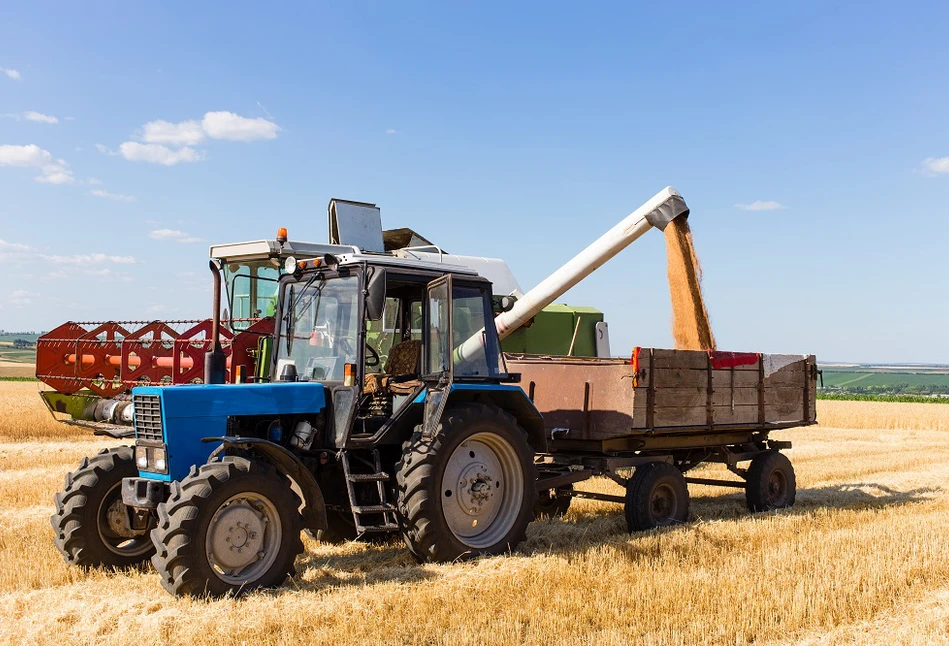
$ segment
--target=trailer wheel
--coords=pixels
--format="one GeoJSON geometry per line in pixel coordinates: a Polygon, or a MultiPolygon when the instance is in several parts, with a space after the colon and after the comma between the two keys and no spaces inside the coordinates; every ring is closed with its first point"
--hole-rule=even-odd
{"type": "Polygon", "coordinates": [[[448,409],[431,439],[424,439],[418,431],[404,444],[402,457],[397,467],[397,486],[399,518],[403,537],[412,554],[420,561],[450,561],[482,555],[494,555],[510,550],[524,540],[527,526],[534,517],[536,471],[533,462],[533,451],[527,442],[526,434],[513,417],[495,406],[474,403],[448,409]]]}
{"type": "Polygon", "coordinates": [[[55,533],[54,543],[69,564],[87,567],[128,568],[147,561],[154,549],[148,535],[148,529],[136,530],[131,527],[126,507],[122,502],[121,485],[123,478],[138,476],[138,470],[134,462],[134,453],[132,447],[122,446],[104,450],[94,457],[84,459],[77,470],[67,475],[64,490],[55,495],[56,512],[49,518],[55,533]]]}
{"type": "Polygon", "coordinates": [[[171,497],[158,507],[159,525],[152,532],[152,540],[158,550],[151,560],[166,590],[176,596],[242,594],[258,588],[279,586],[294,572],[294,560],[303,550],[299,509],[301,502],[286,477],[280,474],[268,463],[228,455],[218,462],[212,462],[196,467],[179,483],[173,483],[171,497]]]}
{"type": "Polygon", "coordinates": [[[568,511],[572,501],[571,495],[574,489],[572,483],[552,490],[544,490],[539,492],[537,501],[534,506],[534,514],[536,519],[545,518],[559,518],[564,516],[568,511]]]}
{"type": "Polygon", "coordinates": [[[687,485],[681,471],[673,465],[662,462],[652,462],[636,468],[633,475],[627,483],[625,501],[625,514],[629,533],[685,522],[688,518],[689,508],[689,497],[687,485]]]}
{"type": "Polygon", "coordinates": [[[747,472],[746,481],[746,502],[749,509],[753,512],[759,512],[789,507],[794,504],[796,495],[796,479],[793,467],[787,457],[778,451],[771,450],[759,454],[752,460],[747,472]]]}

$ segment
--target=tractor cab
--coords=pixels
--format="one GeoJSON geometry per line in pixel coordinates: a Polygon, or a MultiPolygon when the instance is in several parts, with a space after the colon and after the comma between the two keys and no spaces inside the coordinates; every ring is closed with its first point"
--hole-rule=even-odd
{"type": "Polygon", "coordinates": [[[426,390],[437,392],[454,383],[501,383],[506,377],[493,320],[491,283],[469,269],[365,254],[349,254],[296,262],[280,281],[270,373],[271,383],[321,383],[333,405],[331,445],[339,448],[389,437],[394,443],[401,436],[400,429],[411,428],[421,421],[423,404],[426,390]],[[476,351],[464,355],[456,351],[471,338],[476,341],[476,351]]]}

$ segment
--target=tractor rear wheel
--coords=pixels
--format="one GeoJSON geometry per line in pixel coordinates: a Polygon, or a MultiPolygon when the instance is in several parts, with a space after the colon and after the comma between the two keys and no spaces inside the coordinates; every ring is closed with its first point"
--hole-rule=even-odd
{"type": "Polygon", "coordinates": [[[221,460],[196,467],[179,483],[173,483],[170,498],[158,507],[159,521],[151,536],[157,551],[151,560],[166,590],[176,596],[242,594],[258,588],[279,586],[294,572],[294,560],[303,550],[301,538],[300,499],[291,488],[289,480],[266,462],[227,455],[221,460]]]}
{"type": "Polygon", "coordinates": [[[673,465],[662,462],[652,462],[636,468],[632,476],[627,483],[625,501],[625,514],[629,533],[685,522],[688,518],[689,508],[689,497],[687,485],[681,471],[673,465]]]}
{"type": "Polygon", "coordinates": [[[534,517],[536,471],[533,462],[533,451],[527,442],[526,434],[513,417],[496,406],[472,403],[448,409],[431,438],[424,438],[418,431],[404,444],[402,457],[397,467],[398,508],[403,537],[413,555],[420,561],[447,561],[508,552],[524,540],[527,526],[534,517]]]}
{"type": "Polygon", "coordinates": [[[796,496],[796,479],[793,467],[786,456],[777,451],[770,450],[759,454],[752,460],[746,475],[746,503],[751,512],[760,512],[789,507],[794,504],[796,496]]]}
{"type": "Polygon", "coordinates": [[[137,530],[132,528],[127,508],[122,502],[121,485],[123,478],[139,476],[132,447],[124,446],[104,450],[94,457],[84,459],[77,470],[67,475],[64,490],[55,495],[56,512],[49,518],[55,533],[54,541],[67,563],[87,567],[127,568],[146,562],[154,550],[148,535],[148,528],[137,530]]]}

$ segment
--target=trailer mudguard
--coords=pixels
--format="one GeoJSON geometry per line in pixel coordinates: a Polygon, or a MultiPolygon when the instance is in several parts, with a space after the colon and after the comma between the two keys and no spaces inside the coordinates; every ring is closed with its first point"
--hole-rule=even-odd
{"type": "Polygon", "coordinates": [[[542,453],[548,451],[543,419],[525,392],[518,386],[506,384],[460,383],[455,382],[450,387],[447,406],[468,401],[491,403],[512,415],[527,432],[529,444],[535,452],[542,453]]]}
{"type": "Polygon", "coordinates": [[[222,442],[210,455],[209,462],[219,456],[230,447],[239,448],[255,452],[298,485],[303,495],[305,505],[302,512],[305,527],[314,531],[328,528],[325,504],[321,490],[313,475],[295,455],[282,446],[261,438],[233,436],[202,438],[201,442],[222,442]]]}

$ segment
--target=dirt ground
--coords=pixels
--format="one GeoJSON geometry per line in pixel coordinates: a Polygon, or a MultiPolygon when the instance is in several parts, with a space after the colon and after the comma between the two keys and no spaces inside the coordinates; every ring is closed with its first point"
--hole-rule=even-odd
{"type": "MultiPolygon", "coordinates": [[[[837,424],[782,433],[796,445],[789,453],[798,473],[798,504],[787,510],[752,516],[736,491],[694,486],[690,524],[637,535],[626,534],[620,506],[577,499],[565,519],[533,523],[526,543],[512,555],[456,564],[416,565],[400,543],[325,545],[306,539],[297,574],[285,587],[236,599],[210,601],[169,597],[151,570],[124,572],[85,571],[66,566],[53,546],[49,520],[53,495],[82,457],[112,444],[52,421],[36,395],[36,383],[0,382],[0,643],[19,644],[300,644],[410,643],[415,644],[774,644],[949,644],[949,450],[949,406],[819,401],[819,415],[837,424]]],[[[596,481],[590,487],[614,490],[613,482],[596,481]]]]}

